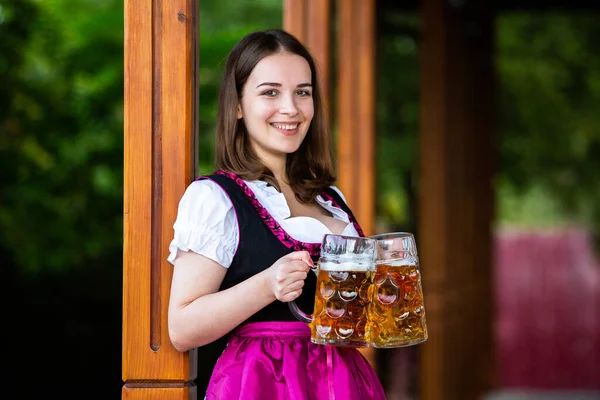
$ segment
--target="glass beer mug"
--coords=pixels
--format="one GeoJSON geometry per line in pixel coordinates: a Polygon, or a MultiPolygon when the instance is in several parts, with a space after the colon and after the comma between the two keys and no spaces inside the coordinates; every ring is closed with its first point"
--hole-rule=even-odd
{"type": "Polygon", "coordinates": [[[414,236],[410,233],[400,232],[369,236],[377,241],[378,254],[376,264],[376,270],[370,294],[370,302],[368,310],[368,317],[367,336],[373,347],[378,348],[391,348],[415,345],[426,341],[428,337],[418,256],[414,236]]]}
{"type": "Polygon", "coordinates": [[[375,266],[376,250],[376,241],[372,239],[329,234],[324,236],[321,248],[320,258],[316,268],[317,278],[317,284],[313,314],[309,315],[301,311],[293,301],[288,303],[291,311],[298,319],[309,324],[311,329],[311,342],[318,344],[353,347],[365,347],[369,345],[366,339],[367,307],[369,300],[368,292],[375,266]]]}

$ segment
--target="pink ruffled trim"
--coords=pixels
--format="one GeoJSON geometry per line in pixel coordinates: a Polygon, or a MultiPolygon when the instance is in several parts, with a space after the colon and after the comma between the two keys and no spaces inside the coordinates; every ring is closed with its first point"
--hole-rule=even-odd
{"type": "MultiPolygon", "coordinates": [[[[296,251],[308,251],[312,257],[318,257],[320,254],[321,243],[308,243],[296,240],[290,236],[268,212],[257,199],[254,193],[239,176],[219,169],[215,174],[223,175],[231,179],[241,188],[243,192],[248,198],[264,223],[270,229],[280,242],[290,249],[296,251]]],[[[338,203],[328,193],[324,192],[321,195],[325,201],[330,201],[334,207],[341,209],[338,203]]],[[[361,237],[365,235],[364,234],[358,223],[354,219],[350,213],[348,217],[361,237]]]]}

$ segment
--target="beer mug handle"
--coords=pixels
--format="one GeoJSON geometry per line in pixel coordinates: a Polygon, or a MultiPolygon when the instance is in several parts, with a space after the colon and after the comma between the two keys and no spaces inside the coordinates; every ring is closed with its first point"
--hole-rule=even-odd
{"type": "MultiPolygon", "coordinates": [[[[288,301],[288,306],[293,315],[299,320],[306,323],[310,323],[314,320],[313,319],[312,315],[307,314],[300,310],[295,301],[290,301],[289,303],[288,301]]],[[[319,261],[315,261],[315,267],[311,267],[311,271],[318,275],[318,269],[319,261]]]]}
{"type": "Polygon", "coordinates": [[[309,315],[300,310],[295,301],[289,301],[288,304],[290,310],[298,320],[299,320],[306,323],[310,323],[314,320],[313,319],[312,315],[309,315]]]}

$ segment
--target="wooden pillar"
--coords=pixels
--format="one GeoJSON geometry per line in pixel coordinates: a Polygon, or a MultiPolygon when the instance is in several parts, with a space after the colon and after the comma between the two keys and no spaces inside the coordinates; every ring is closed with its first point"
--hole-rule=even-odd
{"type": "MultiPolygon", "coordinates": [[[[375,73],[375,0],[340,0],[337,4],[337,45],[338,49],[337,72],[337,107],[336,120],[337,132],[336,139],[338,184],[366,235],[374,235],[376,166],[375,159],[375,73]]],[[[360,350],[372,366],[377,372],[376,350],[369,348],[360,350]]]]}
{"type": "Polygon", "coordinates": [[[167,261],[169,243],[172,237],[172,224],[175,219],[179,199],[195,174],[196,99],[197,41],[197,0],[129,0],[124,3],[125,29],[124,164],[124,220],[122,358],[123,399],[196,400],[196,388],[191,382],[196,375],[194,353],[179,353],[171,345],[168,334],[167,313],[172,267],[167,261]]]}
{"type": "MultiPolygon", "coordinates": [[[[339,48],[338,72],[339,84],[335,85],[338,92],[338,110],[335,124],[340,128],[336,138],[338,184],[366,234],[372,234],[374,225],[374,133],[374,68],[375,46],[374,37],[375,7],[374,0],[340,0],[338,4],[337,23],[338,27],[337,40],[339,48]]],[[[331,7],[330,0],[284,0],[284,29],[293,34],[306,45],[315,58],[320,69],[325,107],[328,113],[333,109],[331,71],[331,7]]],[[[370,348],[360,350],[373,366],[376,366],[374,350],[370,348]]]]}
{"type": "Polygon", "coordinates": [[[492,361],[493,346],[491,269],[493,200],[492,180],[493,140],[495,125],[493,50],[493,15],[485,1],[454,2],[442,0],[421,0],[423,29],[421,47],[421,112],[420,116],[418,241],[430,339],[420,347],[420,400],[462,400],[479,399],[491,386],[493,370],[492,361]]]}
{"type": "Polygon", "coordinates": [[[330,110],[330,47],[331,9],[330,0],[283,0],[283,28],[296,37],[307,47],[315,59],[319,70],[323,92],[323,99],[326,109],[330,110]]]}
{"type": "Polygon", "coordinates": [[[361,225],[366,235],[374,234],[376,165],[375,158],[375,66],[376,50],[375,31],[375,0],[339,0],[338,7],[337,35],[338,39],[338,59],[337,128],[337,159],[339,179],[339,186],[361,225]]]}

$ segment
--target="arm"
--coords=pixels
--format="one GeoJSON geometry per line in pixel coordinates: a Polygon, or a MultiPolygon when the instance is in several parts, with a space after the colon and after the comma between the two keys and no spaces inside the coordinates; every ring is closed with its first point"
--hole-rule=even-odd
{"type": "Polygon", "coordinates": [[[213,260],[192,252],[179,252],[176,259],[171,288],[168,322],[171,342],[178,351],[187,351],[193,348],[202,346],[220,338],[255,313],[277,299],[281,301],[288,302],[298,297],[302,291],[303,285],[312,262],[307,252],[292,252],[281,258],[269,268],[239,284],[223,291],[218,291],[227,270],[213,260]]]}

